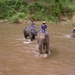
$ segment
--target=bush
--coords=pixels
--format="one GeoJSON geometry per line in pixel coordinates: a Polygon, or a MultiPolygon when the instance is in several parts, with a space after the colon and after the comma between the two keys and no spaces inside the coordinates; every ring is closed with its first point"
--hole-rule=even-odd
{"type": "Polygon", "coordinates": [[[45,20],[45,17],[41,11],[39,12],[37,12],[33,15],[34,14],[30,15],[29,19],[34,19],[32,20],[38,21],[45,20]]]}
{"type": "Polygon", "coordinates": [[[13,16],[10,18],[9,17],[9,21],[15,23],[19,23],[19,19],[25,19],[25,14],[23,13],[17,13],[17,14],[13,16]]]}
{"type": "MultiPolygon", "coordinates": [[[[7,19],[8,17],[9,21],[15,22],[19,22],[17,21],[21,18],[22,19],[26,19],[27,16],[29,21],[29,19],[40,20],[38,21],[42,20],[46,20],[50,21],[48,20],[55,22],[60,19],[56,19],[58,18],[61,18],[65,16],[69,18],[71,18],[72,15],[75,10],[75,8],[74,10],[75,7],[74,7],[75,3],[74,2],[74,6],[72,3],[71,4],[69,8],[68,5],[65,5],[64,0],[33,0],[35,2],[30,1],[33,2],[28,4],[26,1],[27,0],[0,0],[0,19],[2,19],[6,18],[7,19]],[[73,9],[71,6],[71,5],[73,5],[73,9]],[[61,2],[63,1],[63,3],[61,2]]],[[[65,1],[68,2],[68,1],[69,0],[65,1]]]]}
{"type": "Polygon", "coordinates": [[[39,4],[35,2],[36,3],[32,3],[27,6],[27,11],[28,9],[29,14],[35,14],[37,12],[41,11],[42,7],[43,6],[39,4]]]}

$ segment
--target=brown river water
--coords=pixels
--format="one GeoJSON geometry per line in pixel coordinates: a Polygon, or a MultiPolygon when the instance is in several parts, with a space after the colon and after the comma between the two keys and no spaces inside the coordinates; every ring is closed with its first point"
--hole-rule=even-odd
{"type": "MultiPolygon", "coordinates": [[[[29,26],[30,23],[29,22],[27,23],[14,24],[4,23],[0,23],[0,75],[75,75],[75,38],[71,38],[70,36],[72,32],[72,30],[74,27],[75,26],[65,25],[52,25],[48,24],[48,29],[47,29],[50,35],[50,49],[51,53],[48,57],[44,58],[45,57],[40,57],[38,54],[39,51],[37,45],[36,40],[32,42],[29,42],[29,39],[25,39],[23,33],[23,29],[28,26],[29,26]]],[[[40,25],[43,23],[41,22],[35,22],[36,27],[40,28],[40,25]]]]}

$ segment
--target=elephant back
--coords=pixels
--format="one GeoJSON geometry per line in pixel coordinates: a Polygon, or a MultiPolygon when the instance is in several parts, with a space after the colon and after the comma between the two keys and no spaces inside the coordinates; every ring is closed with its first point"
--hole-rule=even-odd
{"type": "Polygon", "coordinates": [[[26,27],[25,29],[24,27],[24,31],[30,31],[30,27],[26,27]]]}
{"type": "Polygon", "coordinates": [[[39,31],[38,36],[40,39],[44,39],[45,37],[45,33],[44,32],[40,32],[39,31]]]}
{"type": "Polygon", "coordinates": [[[49,34],[47,34],[44,32],[39,32],[38,35],[38,37],[43,39],[48,38],[49,38],[49,34]]]}
{"type": "Polygon", "coordinates": [[[75,34],[72,34],[71,37],[74,38],[75,38],[75,34]]]}

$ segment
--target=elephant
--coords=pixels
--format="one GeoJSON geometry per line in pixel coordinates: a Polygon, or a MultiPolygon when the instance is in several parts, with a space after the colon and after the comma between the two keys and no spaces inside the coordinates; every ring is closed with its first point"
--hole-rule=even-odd
{"type": "Polygon", "coordinates": [[[43,51],[44,49],[46,54],[50,54],[49,45],[50,37],[49,39],[49,34],[47,34],[44,32],[39,32],[37,36],[37,43],[40,51],[38,52],[41,54],[43,54],[43,51]]]}
{"type": "Polygon", "coordinates": [[[26,37],[26,40],[28,36],[31,41],[35,40],[35,36],[37,36],[37,34],[39,31],[38,27],[37,29],[36,27],[31,30],[31,28],[30,27],[26,27],[23,31],[25,39],[26,37]]]}

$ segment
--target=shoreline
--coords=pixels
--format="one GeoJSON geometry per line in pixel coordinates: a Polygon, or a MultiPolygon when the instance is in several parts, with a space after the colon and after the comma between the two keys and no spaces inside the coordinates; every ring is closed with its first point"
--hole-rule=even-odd
{"type": "MultiPolygon", "coordinates": [[[[46,20],[47,24],[56,25],[71,25],[75,26],[75,22],[72,20],[67,20],[67,21],[55,22],[47,21],[46,20]]],[[[18,23],[12,23],[5,19],[6,20],[0,20],[0,23],[9,23],[13,24],[26,23],[30,23],[30,20],[24,20],[20,19],[18,23]]],[[[34,21],[34,22],[39,24],[43,22],[41,21],[34,21]]]]}

